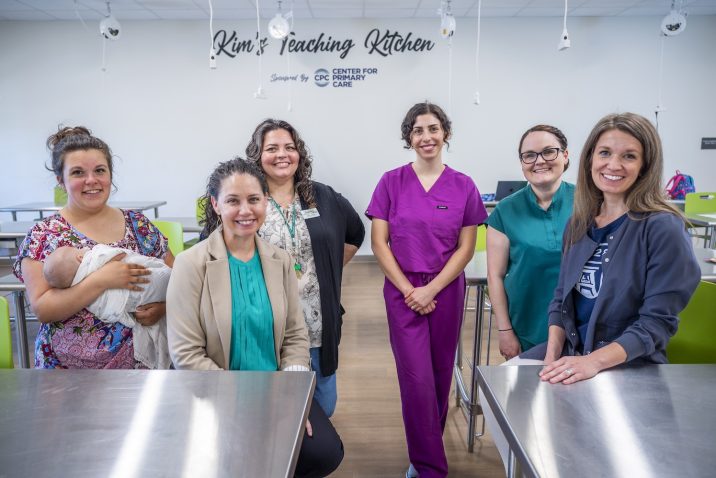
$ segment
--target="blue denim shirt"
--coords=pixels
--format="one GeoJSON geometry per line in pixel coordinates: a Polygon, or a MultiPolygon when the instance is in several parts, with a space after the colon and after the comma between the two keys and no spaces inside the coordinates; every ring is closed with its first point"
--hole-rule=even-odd
{"type": "MultiPolygon", "coordinates": [[[[687,304],[700,279],[700,270],[682,220],[673,213],[630,214],[625,223],[610,238],[610,247],[603,259],[603,271],[602,286],[590,318],[582,352],[587,354],[612,342],[620,344],[627,353],[627,362],[667,363],[665,349],[670,337],[676,333],[679,320],[677,316],[687,304]]],[[[566,339],[563,355],[576,355],[579,342],[572,291],[579,278],[585,263],[595,250],[596,243],[586,235],[564,252],[558,283],[549,310],[549,324],[565,329],[566,339]]]]}

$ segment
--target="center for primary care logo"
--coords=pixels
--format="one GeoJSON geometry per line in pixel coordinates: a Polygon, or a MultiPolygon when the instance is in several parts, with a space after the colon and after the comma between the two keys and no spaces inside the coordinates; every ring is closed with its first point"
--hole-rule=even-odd
{"type": "Polygon", "coordinates": [[[317,69],[314,75],[315,84],[320,87],[324,87],[329,84],[330,76],[329,72],[325,69],[317,69]]]}
{"type": "Polygon", "coordinates": [[[333,68],[331,72],[324,68],[315,70],[314,77],[315,84],[320,87],[328,86],[332,82],[332,86],[336,88],[348,88],[353,87],[354,82],[364,81],[370,75],[377,75],[379,69],[375,68],[333,68]]]}

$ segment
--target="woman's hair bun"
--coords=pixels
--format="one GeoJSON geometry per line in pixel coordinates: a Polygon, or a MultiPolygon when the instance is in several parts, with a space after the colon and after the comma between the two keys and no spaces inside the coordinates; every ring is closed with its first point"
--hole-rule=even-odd
{"type": "Polygon", "coordinates": [[[61,141],[67,138],[74,136],[91,136],[91,131],[87,128],[83,126],[65,126],[59,125],[57,133],[51,135],[47,140],[47,146],[49,150],[54,151],[55,146],[61,141]]]}

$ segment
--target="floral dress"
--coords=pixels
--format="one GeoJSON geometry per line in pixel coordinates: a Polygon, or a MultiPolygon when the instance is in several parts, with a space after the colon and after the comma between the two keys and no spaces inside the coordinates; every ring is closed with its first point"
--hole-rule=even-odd
{"type": "MultiPolygon", "coordinates": [[[[82,310],[65,320],[41,324],[35,343],[35,368],[145,368],[134,356],[132,329],[117,323],[105,323],[86,309],[82,310]]],[[[85,236],[70,224],[58,213],[35,224],[22,243],[13,269],[16,276],[22,281],[21,260],[27,257],[42,262],[56,249],[63,246],[92,249],[97,242],[85,236]]],[[[108,245],[135,251],[143,255],[163,259],[168,249],[167,240],[151,222],[139,211],[123,211],[125,223],[125,235],[121,240],[108,245]]]]}
{"type": "Polygon", "coordinates": [[[289,252],[297,267],[298,290],[304,317],[307,326],[311,348],[322,347],[322,321],[320,292],[313,252],[311,239],[305,219],[301,213],[301,203],[297,193],[291,205],[286,210],[271,200],[268,206],[265,221],[258,233],[264,240],[289,252]],[[290,233],[293,229],[293,237],[290,233]]]}

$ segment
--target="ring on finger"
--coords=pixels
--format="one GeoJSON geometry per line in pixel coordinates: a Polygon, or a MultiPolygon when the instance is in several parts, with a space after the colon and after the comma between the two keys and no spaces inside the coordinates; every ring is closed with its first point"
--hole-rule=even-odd
{"type": "Polygon", "coordinates": [[[574,374],[574,370],[571,368],[567,369],[563,372],[568,376],[570,376],[574,374]]]}

